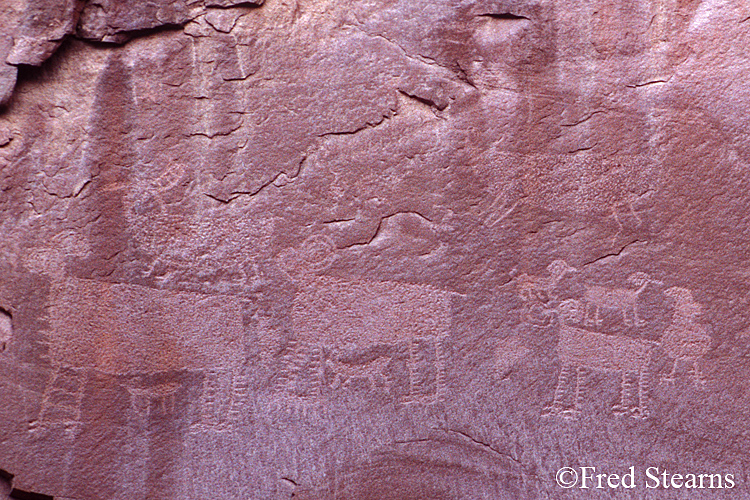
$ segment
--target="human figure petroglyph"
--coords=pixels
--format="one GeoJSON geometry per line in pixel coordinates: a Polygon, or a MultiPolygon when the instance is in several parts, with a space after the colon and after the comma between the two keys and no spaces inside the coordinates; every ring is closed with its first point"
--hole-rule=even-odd
{"type": "Polygon", "coordinates": [[[628,282],[637,288],[611,288],[598,285],[587,287],[583,299],[586,305],[586,324],[598,326],[603,322],[599,317],[601,309],[619,310],[622,314],[624,324],[629,325],[642,326],[646,323],[639,319],[637,302],[640,295],[649,284],[661,285],[663,283],[652,279],[645,273],[637,272],[628,276],[628,282]],[[628,312],[632,312],[632,320],[628,317],[628,312]],[[590,312],[593,308],[593,318],[590,312]]]}
{"type": "Polygon", "coordinates": [[[672,322],[661,337],[662,344],[666,352],[673,360],[671,372],[661,380],[668,382],[674,382],[676,378],[676,372],[679,363],[683,361],[691,364],[690,372],[695,386],[699,387],[707,383],[700,369],[698,361],[704,357],[709,350],[712,340],[706,328],[695,320],[702,314],[702,306],[694,300],[692,292],[686,288],[676,287],[671,287],[664,293],[674,301],[674,309],[672,322]]]}
{"type": "MultiPolygon", "coordinates": [[[[281,374],[289,392],[294,392],[294,378],[288,371],[308,371],[308,387],[306,393],[316,397],[320,393],[321,375],[326,362],[324,348],[339,353],[353,347],[365,348],[377,345],[397,346],[406,344],[408,352],[409,392],[404,401],[430,403],[441,399],[444,388],[444,362],[442,342],[449,332],[451,293],[428,286],[394,282],[355,282],[314,274],[327,268],[335,259],[334,245],[328,238],[315,236],[308,239],[299,250],[287,250],[279,256],[278,263],[297,284],[298,288],[292,307],[292,319],[295,338],[287,349],[287,369],[281,374]],[[418,375],[420,346],[423,341],[431,341],[435,351],[434,373],[435,377],[435,390],[424,386],[418,375]]],[[[372,360],[358,368],[372,381],[381,364],[372,360]]],[[[341,369],[340,378],[347,379],[350,375],[344,372],[343,365],[334,358],[330,366],[341,369]]]]}
{"type": "Polygon", "coordinates": [[[573,326],[583,320],[583,310],[579,301],[572,299],[561,302],[556,312],[559,320],[559,338],[557,350],[561,365],[552,405],[544,409],[543,415],[558,415],[575,418],[580,414],[586,391],[586,380],[589,372],[615,373],[620,375],[620,402],[611,409],[618,415],[628,415],[635,418],[645,418],[649,416],[648,401],[649,368],[653,350],[658,344],[654,342],[594,332],[573,326]],[[568,403],[572,391],[572,405],[568,403]]]}

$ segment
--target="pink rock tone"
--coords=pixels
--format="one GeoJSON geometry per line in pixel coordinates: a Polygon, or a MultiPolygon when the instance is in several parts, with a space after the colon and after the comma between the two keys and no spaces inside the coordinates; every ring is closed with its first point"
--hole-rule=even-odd
{"type": "Polygon", "coordinates": [[[739,0],[387,0],[196,0],[129,2],[112,0],[6,1],[0,5],[0,312],[0,498],[74,500],[482,499],[695,498],[750,498],[748,450],[750,353],[750,139],[748,135],[750,8],[739,0]],[[635,489],[564,487],[558,473],[566,468],[596,467],[596,473],[622,474],[635,469],[635,489]],[[672,474],[721,475],[710,487],[646,487],[649,466],[672,474]]]}

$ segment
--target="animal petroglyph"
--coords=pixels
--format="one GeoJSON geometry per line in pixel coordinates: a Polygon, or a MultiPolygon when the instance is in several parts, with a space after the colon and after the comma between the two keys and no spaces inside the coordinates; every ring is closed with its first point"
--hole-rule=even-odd
{"type": "Polygon", "coordinates": [[[141,286],[99,282],[91,280],[71,279],[61,282],[53,282],[48,310],[51,326],[49,334],[49,356],[52,363],[64,366],[95,369],[110,374],[149,373],[181,369],[229,368],[239,364],[243,356],[243,332],[239,299],[231,296],[215,296],[184,292],[164,291],[141,286]]]}
{"type": "MultiPolygon", "coordinates": [[[[316,276],[315,272],[325,269],[334,260],[333,243],[323,237],[314,237],[307,240],[300,251],[288,251],[280,256],[280,264],[299,286],[292,307],[292,320],[295,338],[286,355],[288,369],[284,371],[283,379],[292,393],[295,377],[290,376],[289,370],[308,373],[309,394],[319,395],[321,375],[325,365],[325,349],[340,352],[353,348],[365,348],[378,345],[406,345],[408,350],[409,392],[405,398],[407,402],[436,402],[442,395],[444,385],[442,341],[449,334],[451,293],[427,286],[393,282],[353,282],[326,276],[316,276]],[[434,347],[433,386],[428,387],[420,375],[424,342],[434,347]]],[[[358,369],[371,380],[382,367],[377,363],[369,362],[358,369]]],[[[342,365],[334,360],[332,367],[341,369],[342,365]]],[[[351,376],[342,370],[340,374],[345,379],[351,376]]]]}
{"type": "Polygon", "coordinates": [[[646,273],[638,272],[628,276],[628,282],[637,288],[630,289],[624,288],[610,288],[602,286],[591,286],[587,288],[583,298],[586,304],[586,322],[591,325],[601,325],[600,309],[611,309],[621,311],[623,318],[623,322],[628,325],[642,326],[646,324],[639,319],[637,302],[640,295],[649,284],[662,285],[660,281],[652,280],[646,273]],[[630,311],[632,319],[627,315],[630,311]],[[590,311],[593,310],[593,318],[590,311]]]}
{"type": "Polygon", "coordinates": [[[674,382],[676,378],[676,372],[679,362],[683,361],[691,363],[690,373],[696,386],[702,386],[706,381],[700,369],[698,362],[709,350],[712,340],[705,327],[699,324],[695,319],[702,314],[702,308],[700,304],[694,301],[691,291],[680,287],[672,287],[665,291],[665,294],[675,301],[672,322],[662,336],[662,344],[666,352],[673,360],[672,370],[669,375],[661,380],[669,382],[674,382]]]}
{"type": "Polygon", "coordinates": [[[580,413],[586,390],[586,380],[589,372],[616,373],[621,376],[620,393],[620,402],[613,407],[613,413],[621,415],[627,415],[637,418],[646,418],[649,414],[647,403],[648,396],[649,368],[653,349],[657,344],[649,341],[599,333],[572,326],[570,323],[579,322],[583,314],[580,303],[573,299],[562,302],[558,309],[560,323],[559,340],[557,350],[561,365],[552,405],[544,409],[545,415],[559,415],[576,418],[580,413]]]}
{"type": "Polygon", "coordinates": [[[62,424],[67,434],[74,434],[81,425],[81,405],[87,378],[86,369],[56,366],[53,371],[45,387],[42,397],[40,412],[36,420],[30,422],[29,429],[33,432],[38,432],[53,426],[62,424]]]}
{"type": "Polygon", "coordinates": [[[181,384],[173,382],[158,384],[147,387],[126,387],[131,396],[131,406],[136,413],[143,417],[147,417],[157,410],[163,413],[174,412],[175,394],[180,388],[181,384]]]}
{"type": "MultiPolygon", "coordinates": [[[[491,187],[486,199],[487,208],[482,210],[486,224],[491,227],[528,207],[554,211],[574,212],[584,217],[610,221],[613,243],[625,230],[641,226],[643,212],[658,182],[658,175],[649,157],[634,155],[609,155],[605,157],[588,153],[569,155],[494,153],[487,158],[487,163],[496,167],[484,172],[491,187]]],[[[576,126],[575,121],[568,126],[576,126]]]]}
{"type": "Polygon", "coordinates": [[[550,276],[536,276],[523,273],[515,278],[517,288],[519,296],[523,302],[522,320],[528,323],[546,325],[551,321],[550,304],[556,298],[554,290],[560,281],[567,273],[576,271],[576,269],[570,266],[563,260],[554,260],[547,268],[550,276]]]}
{"type": "Polygon", "coordinates": [[[345,386],[355,379],[360,378],[366,378],[370,384],[371,387],[375,387],[379,383],[378,376],[383,380],[388,380],[386,368],[390,360],[386,357],[380,357],[371,361],[363,363],[349,363],[345,362],[340,359],[334,359],[328,362],[328,365],[336,375],[336,379],[334,382],[334,387],[341,385],[345,386]]]}
{"type": "Polygon", "coordinates": [[[247,407],[249,394],[249,382],[246,374],[233,370],[211,370],[205,373],[196,422],[191,427],[191,432],[219,432],[230,431],[241,422],[247,407]]]}

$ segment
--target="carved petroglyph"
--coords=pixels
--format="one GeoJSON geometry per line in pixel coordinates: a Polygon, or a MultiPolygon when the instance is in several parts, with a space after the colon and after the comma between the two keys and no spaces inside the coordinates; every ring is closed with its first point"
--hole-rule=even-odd
{"type": "Polygon", "coordinates": [[[583,298],[586,304],[586,322],[590,325],[601,326],[600,309],[611,309],[621,311],[623,318],[623,322],[627,325],[644,326],[645,322],[639,320],[637,301],[640,295],[649,284],[662,285],[660,281],[652,280],[646,273],[639,272],[631,274],[627,281],[635,287],[631,289],[625,288],[612,288],[601,286],[591,286],[587,288],[583,298]],[[632,318],[628,315],[630,311],[632,318]]]}
{"type": "Polygon", "coordinates": [[[4,310],[0,308],[0,353],[4,352],[8,346],[13,336],[13,330],[12,319],[11,314],[4,310]]]}
{"type": "Polygon", "coordinates": [[[388,376],[386,369],[390,359],[384,356],[364,363],[350,363],[343,361],[339,358],[335,358],[327,362],[327,365],[335,375],[334,388],[340,385],[346,386],[351,383],[354,379],[361,378],[366,378],[371,387],[375,387],[385,381],[387,384],[388,376]]]}
{"type": "Polygon", "coordinates": [[[670,374],[661,380],[668,382],[675,382],[678,365],[682,361],[690,363],[691,367],[689,372],[693,379],[694,384],[699,387],[706,383],[698,362],[702,359],[709,350],[712,340],[706,328],[695,320],[702,314],[702,306],[694,300],[690,290],[679,287],[672,287],[665,291],[665,295],[674,300],[674,310],[671,324],[665,331],[662,337],[662,343],[666,352],[674,360],[670,374]]]}
{"type": "Polygon", "coordinates": [[[239,425],[244,417],[248,402],[249,392],[249,383],[248,378],[244,373],[234,370],[222,371],[216,369],[205,372],[197,418],[190,430],[194,433],[205,432],[218,432],[231,431],[239,425]]]}
{"type": "Polygon", "coordinates": [[[541,302],[547,302],[554,297],[553,291],[555,287],[566,273],[576,271],[563,260],[555,260],[546,268],[549,272],[549,276],[545,277],[537,276],[531,276],[524,273],[517,278],[517,286],[522,300],[530,302],[535,300],[541,302]]]}
{"type": "Polygon", "coordinates": [[[592,371],[607,373],[616,373],[621,376],[620,393],[620,402],[612,408],[615,414],[628,415],[637,418],[646,418],[649,414],[647,403],[648,395],[649,367],[652,349],[656,344],[652,342],[598,333],[567,325],[560,325],[558,355],[562,365],[552,405],[545,409],[545,414],[578,417],[586,390],[586,377],[592,371]],[[572,391],[572,405],[568,404],[570,393],[572,391]]]}
{"type": "MultiPolygon", "coordinates": [[[[644,322],[639,313],[639,301],[649,302],[649,309],[658,310],[657,294],[642,295],[648,285],[660,286],[664,284],[642,272],[631,273],[628,278],[631,288],[582,285],[582,289],[574,287],[565,289],[579,297],[560,300],[556,293],[560,275],[568,265],[557,264],[557,271],[550,265],[550,276],[542,279],[524,274],[516,278],[518,294],[523,304],[522,318],[527,324],[545,327],[555,326],[558,331],[557,353],[561,366],[551,405],[543,409],[543,415],[556,415],[575,418],[579,415],[586,397],[588,376],[593,373],[616,374],[620,377],[619,402],[612,407],[614,414],[642,418],[649,416],[648,397],[652,366],[656,354],[664,352],[673,360],[671,372],[661,380],[674,383],[679,364],[685,362],[690,364],[690,375],[697,387],[706,383],[699,365],[711,346],[711,337],[706,328],[696,320],[703,310],[687,288],[671,287],[662,294],[673,302],[673,322],[662,332],[658,341],[642,339],[644,322]],[[614,311],[603,318],[599,316],[601,311],[614,311]],[[634,333],[633,327],[639,327],[640,333],[634,333]]],[[[657,332],[648,332],[654,339],[657,332]]]]}
{"type": "Polygon", "coordinates": [[[427,286],[393,282],[352,282],[332,277],[315,275],[330,265],[335,257],[333,243],[325,237],[316,236],[307,240],[300,250],[288,250],[279,256],[279,264],[299,286],[292,307],[292,320],[295,339],[288,345],[283,357],[285,366],[282,372],[281,381],[285,391],[300,397],[320,397],[323,370],[327,366],[335,371],[339,381],[351,378],[357,371],[373,383],[387,364],[374,358],[345,368],[339,356],[343,351],[380,345],[393,347],[401,346],[407,349],[408,382],[409,390],[403,401],[429,403],[440,400],[444,389],[444,360],[442,341],[448,334],[450,323],[450,293],[427,286]],[[331,362],[327,365],[326,350],[334,352],[331,362]],[[425,374],[426,366],[431,366],[430,375],[425,374]]]}
{"type": "MultiPolygon", "coordinates": [[[[643,226],[643,211],[648,204],[658,182],[658,175],[652,161],[647,156],[631,155],[608,155],[604,157],[586,152],[570,155],[525,154],[489,152],[485,162],[493,167],[482,172],[488,186],[479,214],[488,227],[493,227],[526,209],[533,208],[553,211],[574,212],[579,216],[606,222],[614,243],[625,232],[643,226]]],[[[585,114],[571,120],[566,126],[575,127],[598,114],[585,114]]]]}
{"type": "Polygon", "coordinates": [[[175,393],[180,389],[181,384],[174,382],[168,382],[145,387],[126,387],[131,397],[131,407],[141,418],[146,418],[156,411],[163,413],[174,413],[175,397],[175,393]]]}
{"type": "Polygon", "coordinates": [[[30,422],[29,429],[33,432],[38,432],[53,426],[62,424],[69,435],[75,434],[81,425],[81,407],[87,376],[85,369],[56,366],[53,371],[45,387],[42,397],[40,412],[36,420],[30,422]]]}
{"type": "Polygon", "coordinates": [[[578,271],[563,260],[554,260],[547,268],[550,276],[537,276],[524,273],[514,278],[519,296],[523,302],[522,315],[522,321],[543,326],[549,325],[552,317],[550,305],[556,298],[554,290],[562,278],[568,273],[578,271]]]}
{"type": "Polygon", "coordinates": [[[50,362],[63,366],[92,368],[110,374],[149,373],[180,369],[230,368],[239,364],[244,356],[241,305],[236,297],[228,296],[212,296],[193,293],[158,290],[142,286],[99,282],[90,280],[71,279],[61,282],[53,282],[50,305],[48,309],[51,328],[49,335],[50,362]]]}
{"type": "Polygon", "coordinates": [[[258,288],[260,275],[257,262],[259,254],[269,244],[274,225],[268,220],[257,217],[247,217],[247,213],[238,206],[205,206],[195,202],[195,197],[189,196],[197,184],[192,171],[182,164],[169,165],[155,178],[142,181],[131,187],[125,199],[126,213],[135,243],[141,251],[150,256],[149,263],[142,272],[165,288],[231,295],[243,295],[258,288]]]}

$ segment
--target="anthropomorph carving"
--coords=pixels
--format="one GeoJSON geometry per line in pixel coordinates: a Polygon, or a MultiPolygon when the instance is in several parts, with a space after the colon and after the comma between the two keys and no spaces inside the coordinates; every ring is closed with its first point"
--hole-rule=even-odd
{"type": "Polygon", "coordinates": [[[666,329],[662,337],[662,343],[666,352],[673,360],[672,370],[669,375],[661,380],[669,382],[674,382],[676,378],[676,372],[679,362],[684,361],[691,364],[690,374],[693,378],[694,385],[699,386],[705,384],[705,379],[700,369],[698,362],[709,350],[712,339],[705,327],[699,324],[695,319],[702,314],[702,308],[700,304],[694,301],[691,291],[680,287],[672,287],[665,291],[665,295],[674,300],[674,311],[671,325],[666,329]]]}
{"type": "Polygon", "coordinates": [[[375,376],[383,374],[385,364],[374,359],[344,368],[340,353],[353,349],[364,349],[375,346],[405,346],[408,351],[409,391],[404,401],[428,403],[438,401],[444,389],[442,341],[447,336],[450,323],[450,293],[428,286],[394,282],[355,282],[315,274],[329,267],[335,256],[333,243],[327,238],[315,236],[308,239],[300,249],[287,250],[279,256],[279,264],[297,284],[298,288],[292,307],[292,319],[295,337],[288,349],[286,367],[282,374],[283,384],[288,392],[295,393],[300,374],[304,372],[308,387],[305,393],[313,397],[319,397],[323,372],[326,366],[335,372],[341,383],[354,377],[354,372],[359,369],[360,375],[373,382],[375,376]],[[420,347],[428,342],[435,351],[431,377],[423,377],[424,362],[420,358],[420,347]],[[325,350],[333,352],[330,362],[326,357],[325,350]]]}

